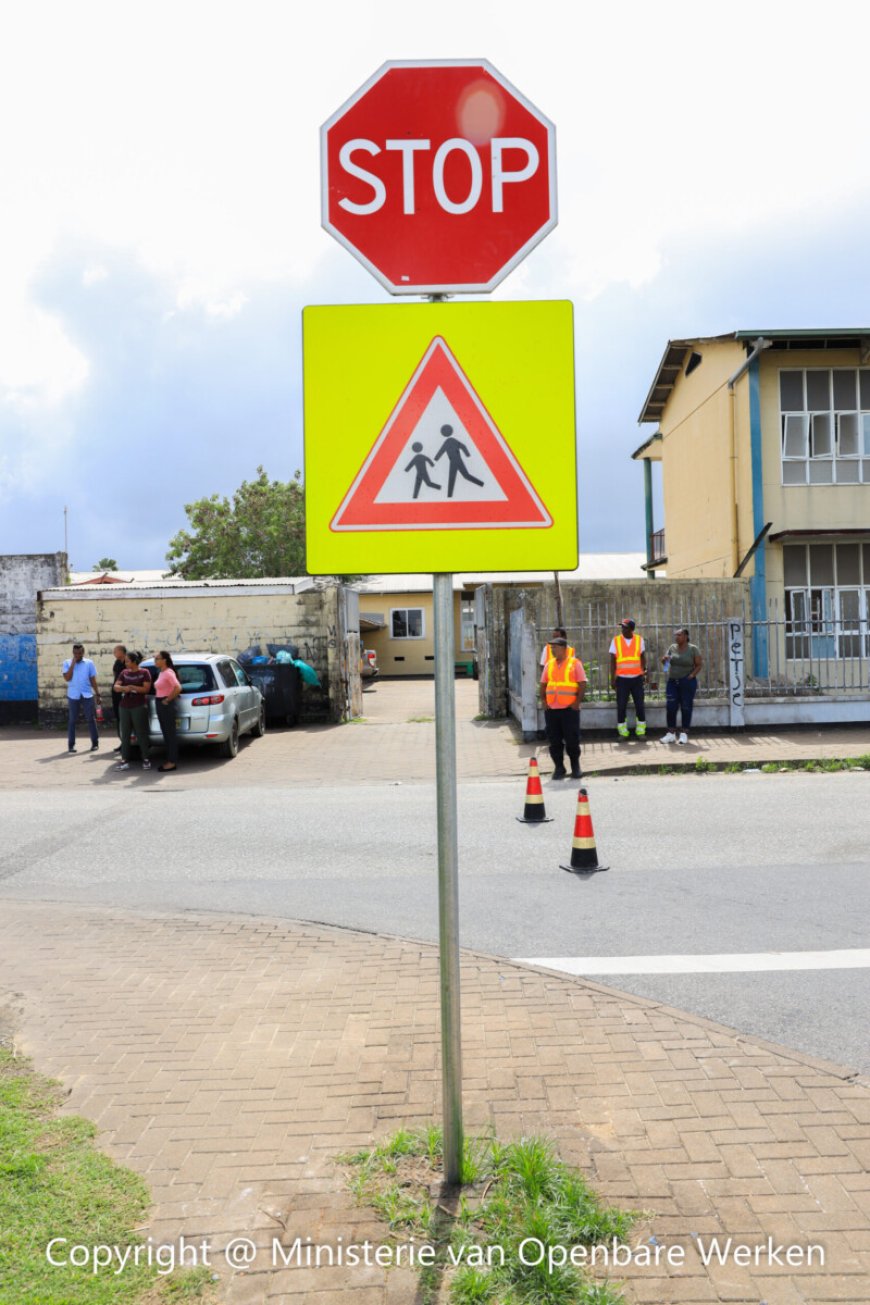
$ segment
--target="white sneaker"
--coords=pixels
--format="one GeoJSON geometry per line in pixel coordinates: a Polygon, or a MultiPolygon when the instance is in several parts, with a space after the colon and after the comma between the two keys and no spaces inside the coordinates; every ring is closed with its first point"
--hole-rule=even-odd
{"type": "Polygon", "coordinates": [[[676,737],[675,732],[669,731],[662,737],[661,742],[664,744],[672,744],[676,742],[676,737]]]}
{"type": "Polygon", "coordinates": [[[677,743],[680,745],[684,745],[688,743],[687,733],[682,731],[677,739],[677,743]]]}

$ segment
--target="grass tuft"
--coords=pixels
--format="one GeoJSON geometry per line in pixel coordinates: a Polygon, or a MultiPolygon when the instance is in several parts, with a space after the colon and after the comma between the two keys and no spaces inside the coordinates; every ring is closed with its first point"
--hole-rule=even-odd
{"type": "Polygon", "coordinates": [[[341,1158],[352,1171],[347,1178],[356,1199],[375,1208],[394,1233],[425,1237],[436,1249],[436,1264],[421,1269],[419,1299],[425,1303],[445,1298],[443,1287],[454,1305],[617,1305],[625,1299],[612,1285],[587,1279],[580,1268],[556,1262],[550,1266],[546,1252],[540,1265],[521,1263],[519,1244],[531,1237],[547,1248],[626,1240],[635,1215],[601,1203],[581,1174],[560,1160],[551,1141],[535,1136],[504,1144],[490,1135],[465,1140],[462,1191],[450,1195],[443,1185],[443,1145],[439,1128],[410,1132],[403,1130],[371,1149],[341,1158]]]}

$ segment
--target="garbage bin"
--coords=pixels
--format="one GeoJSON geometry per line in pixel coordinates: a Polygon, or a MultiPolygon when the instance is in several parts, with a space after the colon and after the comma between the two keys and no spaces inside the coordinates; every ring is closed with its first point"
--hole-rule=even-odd
{"type": "Polygon", "coordinates": [[[270,664],[250,664],[244,668],[252,681],[260,690],[264,698],[267,719],[293,726],[298,723],[301,710],[301,676],[298,668],[292,664],[272,663],[270,664]]]}

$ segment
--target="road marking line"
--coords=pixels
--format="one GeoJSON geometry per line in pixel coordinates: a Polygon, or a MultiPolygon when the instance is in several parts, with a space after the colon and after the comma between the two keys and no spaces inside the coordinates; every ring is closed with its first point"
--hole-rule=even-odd
{"type": "Polygon", "coordinates": [[[771,971],[795,971],[870,968],[870,948],[821,951],[746,953],[730,954],[558,957],[515,958],[521,963],[537,965],[575,975],[619,975],[729,973],[771,971]]]}

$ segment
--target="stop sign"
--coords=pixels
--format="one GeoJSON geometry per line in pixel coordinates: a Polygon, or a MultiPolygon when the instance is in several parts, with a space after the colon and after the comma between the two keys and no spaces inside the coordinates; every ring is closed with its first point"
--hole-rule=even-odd
{"type": "Polygon", "coordinates": [[[331,117],[321,130],[322,184],[322,225],[393,294],[428,294],[491,291],[556,224],[555,127],[485,60],[388,62],[331,117]]]}

